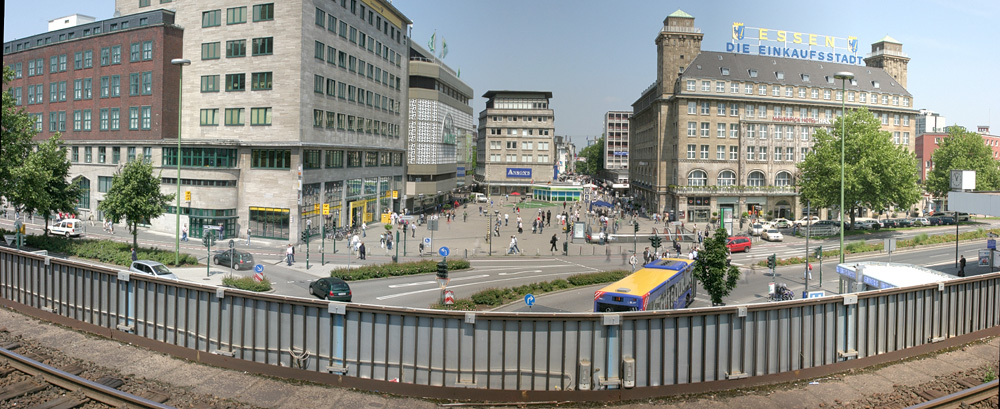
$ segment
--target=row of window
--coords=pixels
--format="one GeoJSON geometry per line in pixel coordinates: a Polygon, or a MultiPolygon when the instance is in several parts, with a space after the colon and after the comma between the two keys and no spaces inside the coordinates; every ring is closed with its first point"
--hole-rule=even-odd
{"type": "MultiPolygon", "coordinates": [[[[274,46],[273,37],[261,37],[251,39],[251,56],[258,56],[269,55],[273,54],[274,46]]],[[[201,56],[202,60],[220,59],[221,42],[208,42],[201,44],[201,56]]],[[[246,57],[246,40],[229,40],[226,48],[227,58],[242,57],[246,57]]]]}
{"type": "Polygon", "coordinates": [[[388,112],[399,114],[400,106],[396,100],[385,95],[381,95],[373,91],[347,84],[347,83],[318,75],[314,75],[314,92],[318,94],[324,94],[328,96],[351,102],[388,112]]]}
{"type": "MultiPolygon", "coordinates": [[[[773,161],[778,162],[785,161],[789,162],[804,161],[806,156],[809,152],[810,147],[800,147],[798,159],[795,156],[795,147],[773,147],[769,150],[773,151],[773,161]]],[[[704,144],[699,146],[694,144],[687,144],[687,159],[692,160],[710,160],[710,145],[704,144]]],[[[716,145],[716,151],[715,160],[728,160],[733,161],[739,159],[739,146],[716,145]]],[[[746,146],[746,160],[751,161],[767,161],[769,149],[767,146],[746,146]]]]}
{"type": "Polygon", "coordinates": [[[527,154],[522,154],[519,161],[517,154],[490,154],[489,158],[490,162],[498,163],[502,162],[511,163],[549,163],[550,159],[550,155],[546,154],[533,155],[527,154]]]}
{"type": "Polygon", "coordinates": [[[403,157],[401,152],[368,151],[320,150],[310,150],[308,149],[303,151],[303,169],[316,169],[325,168],[330,169],[334,168],[375,167],[402,166],[403,157]]]}
{"type": "MultiPolygon", "coordinates": [[[[153,76],[151,71],[129,73],[129,96],[152,95],[153,91],[153,76]]],[[[22,101],[22,87],[11,88],[11,93],[14,98],[15,104],[21,105],[23,101],[26,105],[41,104],[45,102],[44,93],[44,84],[27,85],[27,98],[22,101]]],[[[121,77],[118,75],[100,77],[99,90],[99,98],[120,97],[121,77]]],[[[73,100],[91,100],[93,84],[92,78],[78,78],[73,81],[73,100]]],[[[49,83],[49,103],[67,101],[67,81],[57,81],[49,83]]]]}
{"type": "Polygon", "coordinates": [[[350,42],[374,55],[378,56],[397,67],[401,67],[401,55],[380,41],[376,40],[371,36],[342,20],[338,21],[336,17],[332,14],[327,15],[323,10],[316,8],[316,25],[327,30],[335,35],[339,33],[339,37],[350,42]]]}
{"type": "MultiPolygon", "coordinates": [[[[690,172],[687,178],[687,186],[707,186],[708,179],[707,174],[704,170],[697,169],[690,172]]],[[[736,173],[731,170],[723,170],[717,175],[716,182],[716,186],[736,186],[736,173]]],[[[756,187],[767,186],[764,172],[760,171],[751,171],[748,175],[746,185],[756,187]]],[[[774,186],[785,187],[792,185],[792,177],[790,173],[786,171],[780,171],[775,175],[774,186]]]]}
{"type": "MultiPolygon", "coordinates": [[[[135,42],[130,45],[130,62],[150,61],[153,57],[153,41],[135,42]]],[[[100,62],[101,66],[121,64],[122,45],[100,48],[100,62]]],[[[93,68],[93,50],[85,50],[74,53],[73,69],[77,70],[93,68]]],[[[67,72],[68,68],[68,54],[62,54],[49,57],[49,73],[67,72]]],[[[45,74],[45,62],[43,58],[39,58],[27,61],[27,77],[40,76],[45,74]]],[[[22,78],[23,62],[9,64],[13,71],[15,79],[22,78]]]]}
{"type": "MultiPolygon", "coordinates": [[[[254,22],[265,21],[269,21],[274,19],[274,3],[252,5],[252,18],[254,22]]],[[[226,13],[226,25],[242,24],[247,22],[247,6],[237,7],[227,8],[226,13]]],[[[202,28],[221,26],[221,9],[202,12],[202,28]]],[[[142,7],[142,0],[140,0],[140,7],[142,7]]]]}
{"type": "MultiPolygon", "coordinates": [[[[345,9],[350,9],[351,14],[356,15],[361,19],[363,24],[366,20],[369,25],[382,32],[401,45],[401,40],[403,32],[395,26],[390,24],[388,20],[383,20],[381,16],[375,13],[373,9],[369,8],[367,10],[364,4],[359,5],[357,0],[350,0],[350,5],[348,8],[348,0],[340,0],[341,7],[345,9]],[[358,8],[360,5],[360,13],[358,8]]],[[[323,26],[320,12],[324,13],[321,9],[317,9],[316,25],[323,26]]],[[[329,31],[334,31],[330,27],[329,31]]],[[[337,1],[333,0],[334,4],[337,1]]]]}
{"type": "Polygon", "coordinates": [[[399,126],[396,124],[375,119],[320,110],[313,110],[314,116],[313,126],[317,128],[335,129],[391,137],[399,137],[399,126]]]}
{"type": "MultiPolygon", "coordinates": [[[[490,141],[490,149],[502,149],[506,146],[506,149],[518,149],[518,142],[516,141],[499,141],[490,141]]],[[[520,150],[533,150],[536,142],[530,141],[522,141],[520,144],[520,150]]],[[[549,151],[549,141],[537,141],[537,150],[544,151],[549,151]]]]}
{"type": "MultiPolygon", "coordinates": [[[[273,77],[272,72],[257,72],[251,73],[250,80],[251,90],[257,91],[260,90],[271,90],[273,86],[273,77]]],[[[229,92],[246,90],[246,73],[225,74],[225,90],[229,92]]],[[[201,77],[201,92],[220,92],[220,75],[206,75],[201,77]]]]}
{"type": "Polygon", "coordinates": [[[338,50],[321,42],[316,41],[314,47],[314,58],[339,67],[352,73],[356,73],[361,77],[396,90],[400,90],[401,84],[400,78],[386,70],[372,64],[354,56],[342,50],[338,50]]]}
{"type": "Polygon", "coordinates": [[[499,136],[503,135],[512,136],[546,136],[550,135],[551,129],[528,129],[505,128],[488,128],[487,133],[492,136],[499,136]],[[506,129],[506,134],[503,130],[506,129]]]}
{"type": "MultiPolygon", "coordinates": [[[[152,113],[151,106],[128,107],[128,130],[151,130],[152,113]]],[[[98,112],[98,129],[102,131],[115,131],[120,130],[121,108],[100,108],[98,112]]],[[[93,110],[89,109],[72,111],[72,131],[79,132],[92,131],[93,110]]],[[[67,128],[67,111],[51,111],[49,115],[49,132],[65,132],[67,128]]],[[[29,113],[29,118],[33,121],[35,130],[41,133],[44,113],[29,113]]]]}
{"type": "MultiPolygon", "coordinates": [[[[112,147],[100,146],[96,148],[97,155],[96,158],[96,163],[105,164],[110,158],[110,164],[115,165],[119,163],[121,159],[121,147],[116,146],[112,147]],[[109,147],[111,153],[108,159],[108,153],[109,147]]],[[[95,149],[90,146],[82,147],[83,153],[83,163],[93,163],[95,159],[93,155],[95,149]]],[[[80,146],[72,146],[70,150],[71,162],[76,163],[80,163],[80,146]]],[[[137,147],[130,146],[126,148],[126,161],[130,162],[137,159],[137,147]]],[[[152,147],[142,147],[142,159],[150,163],[152,159],[152,147]]],[[[110,177],[107,177],[107,186],[110,187],[110,177]]],[[[107,190],[99,190],[103,193],[107,190]]]]}
{"type": "MultiPolygon", "coordinates": [[[[255,126],[272,125],[272,107],[255,107],[250,109],[250,125],[255,126]]],[[[225,116],[224,124],[227,126],[242,126],[246,125],[246,115],[245,117],[246,108],[225,108],[224,112],[225,116]]],[[[200,124],[203,126],[219,126],[219,108],[200,109],[200,124]]]]}
{"type": "MultiPolygon", "coordinates": [[[[779,106],[747,103],[743,104],[737,103],[715,102],[715,116],[726,116],[739,117],[743,105],[744,118],[769,118],[769,112],[775,117],[820,119],[819,108],[814,107],[810,108],[800,106],[797,112],[793,106],[779,106]]],[[[708,101],[687,101],[687,113],[691,115],[712,115],[712,103],[708,101]]],[[[894,113],[893,118],[893,125],[899,126],[902,119],[902,126],[909,126],[911,116],[894,113]]],[[[841,115],[841,109],[825,108],[823,118],[831,121],[841,115]]],[[[889,113],[884,112],[879,114],[883,119],[883,124],[888,124],[889,113]]]]}
{"type": "Polygon", "coordinates": [[[551,122],[553,117],[549,116],[512,116],[492,115],[489,117],[492,122],[503,122],[501,121],[515,122],[519,121],[526,122],[540,122],[538,123],[551,122]]]}
{"type": "MultiPolygon", "coordinates": [[[[742,90],[745,95],[754,95],[755,88],[758,96],[767,96],[792,98],[796,96],[800,99],[820,99],[820,88],[799,87],[774,85],[769,86],[765,84],[743,83],[742,90]]],[[[858,102],[863,104],[876,105],[881,99],[881,105],[890,105],[890,95],[871,92],[847,91],[847,102],[858,102]]],[[[702,80],[700,90],[698,88],[696,79],[687,79],[685,90],[689,92],[713,92],[713,82],[708,80],[702,80]]],[[[822,89],[823,100],[831,100],[831,95],[835,96],[835,101],[842,101],[844,97],[843,90],[822,89]]],[[[910,107],[910,98],[905,96],[891,95],[891,105],[910,107]]],[[[741,92],[741,83],[732,80],[728,86],[730,94],[737,94],[741,92]]],[[[726,81],[714,81],[714,93],[726,93],[726,81]]],[[[874,88],[880,88],[878,81],[872,81],[874,88]]],[[[852,80],[852,85],[857,85],[856,80],[852,80]]],[[[808,75],[803,74],[807,81],[808,75]]]]}

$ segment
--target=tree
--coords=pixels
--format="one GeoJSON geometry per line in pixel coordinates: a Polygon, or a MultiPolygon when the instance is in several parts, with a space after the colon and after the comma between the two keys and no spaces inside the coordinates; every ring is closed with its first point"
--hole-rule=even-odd
{"type": "Polygon", "coordinates": [[[604,157],[605,153],[604,146],[604,137],[601,137],[594,143],[586,147],[580,152],[579,157],[584,158],[585,162],[576,164],[576,172],[592,176],[597,176],[604,171],[604,157]]]}
{"type": "Polygon", "coordinates": [[[728,253],[726,245],[728,233],[721,225],[712,237],[704,241],[704,250],[698,253],[694,271],[695,278],[701,282],[701,286],[707,291],[711,298],[713,305],[721,305],[724,298],[735,288],[740,277],[740,272],[738,268],[727,263],[728,253]]]}
{"type": "Polygon", "coordinates": [[[926,190],[937,197],[945,197],[950,190],[950,170],[976,170],[976,190],[983,191],[991,191],[1000,190],[1000,169],[997,160],[992,159],[992,150],[985,143],[981,135],[958,126],[951,126],[948,130],[949,137],[942,139],[932,156],[933,170],[928,174],[926,182],[926,190]]]}
{"type": "Polygon", "coordinates": [[[35,132],[33,126],[33,122],[21,107],[17,106],[13,96],[8,87],[9,82],[13,79],[14,73],[10,68],[5,66],[3,70],[3,85],[9,92],[2,92],[2,130],[0,148],[0,195],[10,202],[11,200],[13,186],[17,180],[14,176],[13,171],[22,167],[27,159],[35,132]]]}
{"type": "Polygon", "coordinates": [[[151,164],[143,160],[135,160],[128,163],[117,173],[113,176],[111,186],[98,208],[111,222],[118,223],[121,219],[125,220],[133,237],[133,247],[137,247],[137,229],[139,223],[144,223],[163,214],[167,205],[174,199],[174,194],[161,194],[160,185],[160,179],[152,174],[153,168],[151,164]]]}
{"type": "Polygon", "coordinates": [[[839,207],[841,183],[841,130],[846,123],[847,136],[844,140],[844,203],[852,224],[860,207],[879,210],[894,206],[898,208],[908,208],[919,200],[920,194],[917,183],[917,164],[914,154],[908,151],[905,145],[894,144],[888,131],[883,131],[879,120],[866,107],[848,112],[846,116],[840,116],[831,127],[830,131],[823,129],[816,132],[813,150],[798,166],[800,177],[798,181],[801,200],[810,200],[813,207],[839,207]]]}
{"type": "Polygon", "coordinates": [[[69,180],[69,170],[71,165],[59,135],[55,134],[45,142],[39,145],[37,151],[30,153],[22,167],[13,170],[14,180],[12,194],[14,202],[18,204],[27,212],[40,214],[45,221],[46,235],[52,212],[74,212],[80,195],[80,188],[69,180]]]}

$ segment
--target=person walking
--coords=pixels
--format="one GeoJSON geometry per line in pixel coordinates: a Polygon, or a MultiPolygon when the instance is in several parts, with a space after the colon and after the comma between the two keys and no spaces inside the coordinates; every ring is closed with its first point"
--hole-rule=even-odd
{"type": "Polygon", "coordinates": [[[558,239],[556,234],[554,233],[551,238],[550,240],[551,246],[550,251],[557,251],[557,245],[558,239]]]}
{"type": "Polygon", "coordinates": [[[358,252],[360,260],[365,260],[366,258],[366,250],[365,243],[361,242],[358,248],[358,252]]]}
{"type": "MultiPolygon", "coordinates": [[[[181,241],[188,241],[188,228],[186,224],[185,224],[182,229],[182,232],[181,241]]],[[[105,230],[107,228],[106,224],[105,226],[105,230]]]]}
{"type": "Polygon", "coordinates": [[[410,224],[412,236],[410,237],[415,238],[416,226],[416,225],[412,223],[410,224]]]}
{"type": "Polygon", "coordinates": [[[286,261],[288,266],[291,266],[293,261],[293,248],[292,244],[288,244],[286,250],[286,261]]]}
{"type": "Polygon", "coordinates": [[[506,213],[504,215],[504,225],[505,227],[508,226],[509,215],[510,214],[506,213]]]}
{"type": "Polygon", "coordinates": [[[138,260],[137,255],[137,253],[134,247],[132,247],[131,250],[131,259],[133,262],[138,260]]]}
{"type": "Polygon", "coordinates": [[[518,247],[517,243],[517,239],[515,235],[511,235],[511,241],[509,250],[508,254],[520,253],[520,249],[518,247]]]}
{"type": "Polygon", "coordinates": [[[246,233],[246,244],[249,248],[251,244],[250,242],[251,234],[251,230],[248,226],[246,233]]]}
{"type": "Polygon", "coordinates": [[[366,223],[361,223],[362,237],[366,237],[366,230],[367,228],[366,223]]]}
{"type": "Polygon", "coordinates": [[[523,226],[521,222],[518,222],[517,224],[517,228],[518,234],[523,234],[523,226]]]}
{"type": "Polygon", "coordinates": [[[966,261],[964,255],[962,255],[959,262],[959,268],[958,277],[965,277],[965,273],[966,261]]]}

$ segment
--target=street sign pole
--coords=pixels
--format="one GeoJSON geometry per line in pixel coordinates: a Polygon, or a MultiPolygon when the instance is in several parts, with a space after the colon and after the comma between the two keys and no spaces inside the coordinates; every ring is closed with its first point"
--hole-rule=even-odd
{"type": "Polygon", "coordinates": [[[323,223],[321,230],[321,266],[325,266],[325,247],[326,227],[326,223],[323,223]]]}

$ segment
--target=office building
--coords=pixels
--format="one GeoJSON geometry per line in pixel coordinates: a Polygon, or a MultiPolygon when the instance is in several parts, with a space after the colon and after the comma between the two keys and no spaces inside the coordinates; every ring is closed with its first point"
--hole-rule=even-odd
{"type": "Polygon", "coordinates": [[[615,184],[628,184],[629,144],[629,122],[633,113],[629,111],[608,111],[604,117],[605,154],[604,159],[605,179],[615,184]]]}
{"type": "MultiPolygon", "coordinates": [[[[702,31],[694,26],[694,17],[679,10],[666,18],[657,38],[657,80],[633,103],[629,164],[631,194],[646,211],[667,213],[673,220],[705,222],[714,215],[756,213],[766,217],[799,218],[805,214],[805,204],[800,202],[795,186],[796,166],[809,154],[816,131],[830,128],[845,102],[848,109],[865,107],[882,121],[882,129],[891,133],[894,143],[914,150],[913,96],[906,90],[906,65],[909,60],[901,50],[901,43],[887,36],[874,44],[862,67],[860,58],[837,48],[837,62],[809,60],[810,50],[802,53],[805,57],[789,58],[776,54],[799,55],[799,49],[733,43],[732,52],[702,51],[702,31]],[[843,84],[833,76],[840,71],[854,72],[854,79],[843,84]]],[[[744,35],[744,25],[735,23],[733,36],[744,35]]]]}
{"type": "Polygon", "coordinates": [[[457,77],[456,72],[422,47],[411,42],[409,60],[409,116],[407,150],[407,172],[405,208],[418,212],[451,202],[459,192],[467,187],[472,171],[469,167],[475,133],[473,125],[473,111],[470,104],[474,90],[457,77]]]}
{"type": "Polygon", "coordinates": [[[490,195],[519,194],[529,193],[531,184],[551,182],[558,177],[558,169],[555,165],[554,122],[554,113],[549,104],[553,93],[545,91],[491,91],[482,96],[488,99],[486,107],[479,115],[479,134],[477,142],[477,167],[475,176],[477,183],[488,186],[490,195]]]}
{"type": "Polygon", "coordinates": [[[918,114],[915,118],[915,132],[917,136],[926,133],[942,133],[946,132],[946,118],[939,114],[926,109],[920,109],[918,114]]]}

